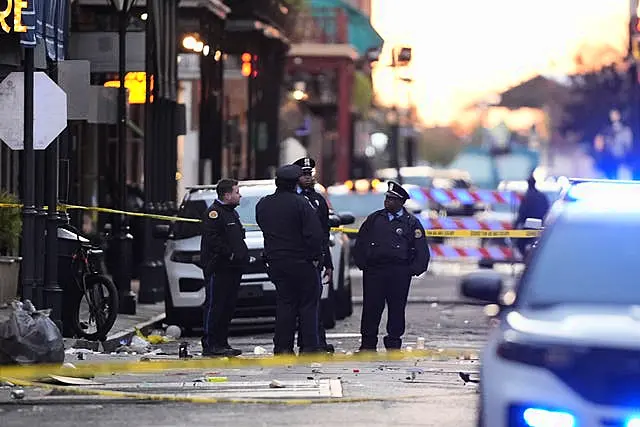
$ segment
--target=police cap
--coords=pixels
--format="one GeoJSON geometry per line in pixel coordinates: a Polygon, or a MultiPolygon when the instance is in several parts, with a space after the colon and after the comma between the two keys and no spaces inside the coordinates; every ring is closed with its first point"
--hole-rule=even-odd
{"type": "Polygon", "coordinates": [[[299,159],[295,162],[293,164],[301,167],[303,172],[308,172],[312,171],[315,167],[316,163],[312,158],[308,157],[304,157],[300,159],[299,159]]]}
{"type": "Polygon", "coordinates": [[[287,181],[297,181],[302,174],[302,170],[300,166],[296,165],[286,165],[281,167],[276,170],[276,178],[287,181]]]}
{"type": "Polygon", "coordinates": [[[397,198],[405,200],[409,199],[410,197],[406,190],[398,183],[394,181],[388,181],[388,191],[386,192],[386,196],[394,198],[397,198]]]}

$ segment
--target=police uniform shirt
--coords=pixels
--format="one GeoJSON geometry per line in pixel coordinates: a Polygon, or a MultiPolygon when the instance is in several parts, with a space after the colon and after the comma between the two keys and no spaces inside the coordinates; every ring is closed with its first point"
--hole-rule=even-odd
{"type": "Polygon", "coordinates": [[[390,213],[385,209],[378,210],[370,215],[363,224],[358,233],[354,250],[354,256],[357,266],[363,270],[368,267],[381,266],[392,264],[397,265],[406,265],[412,274],[417,276],[427,270],[430,257],[429,251],[425,236],[424,229],[416,217],[410,214],[404,208],[395,215],[390,213]]]}
{"type": "Polygon", "coordinates": [[[215,270],[219,268],[244,266],[248,260],[248,249],[244,239],[246,235],[239,216],[234,206],[224,204],[216,199],[206,212],[203,219],[203,229],[201,243],[201,263],[204,267],[205,275],[211,274],[215,270]]]}

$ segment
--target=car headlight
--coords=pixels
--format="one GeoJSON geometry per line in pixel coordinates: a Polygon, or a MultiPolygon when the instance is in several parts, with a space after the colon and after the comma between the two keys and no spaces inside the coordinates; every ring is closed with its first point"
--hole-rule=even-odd
{"type": "Polygon", "coordinates": [[[170,259],[174,262],[179,263],[198,263],[200,260],[200,251],[174,251],[171,255],[170,259]]]}
{"type": "Polygon", "coordinates": [[[576,354],[577,349],[566,346],[560,345],[512,340],[507,338],[502,340],[498,345],[496,351],[497,356],[505,360],[533,366],[553,368],[563,368],[572,364],[577,355],[576,354]]]}

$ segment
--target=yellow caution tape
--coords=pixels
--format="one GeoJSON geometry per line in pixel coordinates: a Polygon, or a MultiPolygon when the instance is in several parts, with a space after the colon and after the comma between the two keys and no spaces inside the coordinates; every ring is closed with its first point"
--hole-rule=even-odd
{"type": "MultiPolygon", "coordinates": [[[[425,237],[464,238],[534,238],[540,235],[540,230],[467,230],[445,229],[430,229],[425,231],[425,237]]],[[[201,223],[201,219],[188,218],[127,211],[115,209],[66,204],[62,204],[58,206],[60,210],[82,210],[103,213],[107,213],[131,216],[148,218],[166,221],[178,222],[201,223]]],[[[341,227],[333,227],[330,231],[342,232],[348,234],[357,234],[359,230],[355,228],[341,227]]],[[[15,204],[0,204],[0,208],[19,208],[23,205],[15,204]]],[[[257,227],[257,224],[243,224],[247,226],[257,227]]]]}
{"type": "Polygon", "coordinates": [[[540,236],[540,230],[497,230],[493,231],[481,230],[455,230],[434,229],[430,230],[425,230],[425,235],[428,237],[461,237],[484,238],[532,238],[540,236]]]}
{"type": "Polygon", "coordinates": [[[17,386],[26,387],[35,387],[43,389],[58,391],[64,394],[89,395],[117,399],[126,399],[146,401],[160,401],[203,404],[231,404],[300,405],[323,404],[349,403],[414,401],[420,399],[433,398],[433,394],[425,395],[412,395],[391,397],[387,396],[381,397],[338,397],[311,399],[307,398],[301,399],[289,399],[265,398],[261,399],[253,398],[223,398],[161,394],[142,393],[97,389],[92,389],[70,386],[60,386],[49,384],[31,382],[7,377],[6,380],[17,386]]]}
{"type": "Polygon", "coordinates": [[[161,360],[145,359],[145,361],[125,362],[110,362],[78,364],[75,368],[67,368],[55,365],[0,366],[0,377],[6,378],[31,379],[43,378],[53,375],[59,375],[79,377],[85,375],[110,375],[114,373],[148,373],[174,370],[197,369],[228,368],[259,367],[273,367],[296,366],[314,363],[375,362],[397,361],[424,358],[461,358],[468,359],[477,358],[477,354],[472,350],[441,349],[435,350],[414,350],[410,352],[395,351],[383,353],[357,353],[352,355],[342,354],[323,354],[294,356],[282,355],[258,358],[252,357],[161,360]]]}
{"type": "MultiPolygon", "coordinates": [[[[467,230],[445,229],[430,229],[425,231],[425,237],[432,237],[459,238],[461,237],[474,238],[533,238],[540,235],[540,230],[497,230],[493,231],[487,230],[467,230]]],[[[349,228],[337,227],[332,229],[332,231],[340,231],[349,234],[357,234],[359,230],[354,228],[349,228]]]]}

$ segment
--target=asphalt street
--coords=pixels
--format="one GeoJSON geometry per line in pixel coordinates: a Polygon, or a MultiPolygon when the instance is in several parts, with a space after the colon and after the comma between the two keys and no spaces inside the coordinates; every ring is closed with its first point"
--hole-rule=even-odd
{"type": "MultiPolygon", "coordinates": [[[[481,348],[490,323],[481,306],[457,304],[459,276],[474,270],[475,266],[449,266],[434,264],[431,273],[414,280],[411,291],[412,302],[407,306],[407,329],[403,346],[408,355],[416,348],[419,337],[424,337],[427,349],[468,349],[457,356],[434,358],[413,358],[408,360],[388,362],[343,361],[339,363],[327,362],[295,366],[231,368],[146,374],[128,373],[94,377],[96,384],[87,388],[210,399],[206,403],[150,402],[113,397],[77,395],[44,389],[24,388],[25,396],[22,400],[12,399],[10,387],[0,388],[0,418],[2,427],[39,425],[58,426],[119,426],[134,423],[138,426],[176,426],[209,425],[258,426],[289,425],[294,426],[379,425],[461,427],[474,425],[477,385],[463,382],[458,373],[476,374],[479,366],[474,351],[481,348]],[[260,403],[224,403],[225,399],[256,398],[260,403]],[[223,403],[212,403],[211,399],[222,399],[223,403]],[[278,387],[273,388],[272,380],[278,380],[278,387]],[[309,401],[299,405],[300,399],[309,401]]],[[[338,353],[349,354],[358,348],[361,305],[355,304],[353,316],[338,323],[328,334],[329,341],[335,345],[338,353]]],[[[264,327],[236,334],[229,341],[250,357],[266,357],[272,350],[272,332],[264,327]]],[[[93,361],[140,360],[140,352],[113,354],[85,354],[83,361],[75,354],[68,354],[68,361],[77,365],[93,361]]],[[[176,360],[179,346],[177,342],[154,347],[166,358],[176,360]]],[[[361,274],[353,272],[353,299],[361,295],[361,274]]],[[[189,351],[196,355],[200,350],[199,337],[179,339],[189,341],[189,351]]],[[[505,267],[501,270],[508,279],[512,271],[505,267]]],[[[382,336],[386,319],[382,318],[381,331],[382,336]]]]}

